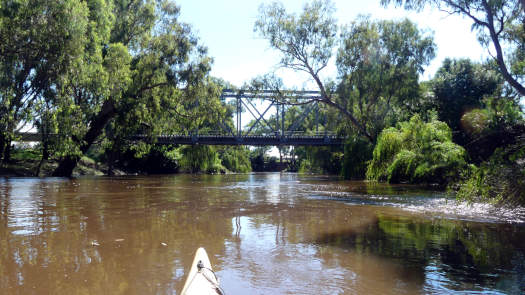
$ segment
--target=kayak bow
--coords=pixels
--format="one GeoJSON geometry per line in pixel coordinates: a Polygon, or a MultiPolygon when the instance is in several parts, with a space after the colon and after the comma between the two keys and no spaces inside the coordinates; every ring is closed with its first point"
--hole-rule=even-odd
{"type": "Polygon", "coordinates": [[[219,285],[219,281],[212,269],[210,261],[205,250],[202,247],[197,249],[192,265],[181,293],[181,295],[224,295],[219,285]]]}

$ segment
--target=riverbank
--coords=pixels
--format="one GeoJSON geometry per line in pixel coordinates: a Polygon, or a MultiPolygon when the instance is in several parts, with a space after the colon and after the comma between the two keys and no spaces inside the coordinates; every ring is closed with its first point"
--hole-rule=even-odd
{"type": "MultiPolygon", "coordinates": [[[[40,165],[40,160],[28,159],[20,160],[13,161],[0,168],[0,176],[9,177],[50,177],[55,169],[58,165],[58,161],[54,160],[45,161],[40,165]],[[41,165],[40,169],[37,168],[41,165]]],[[[87,157],[83,157],[73,172],[73,177],[84,176],[102,176],[107,174],[108,169],[106,165],[97,162],[87,157]]],[[[113,170],[114,175],[131,175],[134,173],[127,173],[118,169],[113,170]]]]}
{"type": "MultiPolygon", "coordinates": [[[[194,174],[226,174],[244,172],[275,172],[286,171],[297,172],[297,165],[288,161],[280,163],[276,157],[256,157],[252,159],[238,154],[219,153],[208,156],[201,155],[197,157],[190,152],[182,153],[175,157],[165,151],[154,150],[141,158],[136,158],[128,153],[122,154],[110,170],[105,154],[95,151],[92,156],[83,156],[78,163],[72,173],[71,177],[88,176],[99,176],[110,175],[114,176],[187,173],[194,174]],[[212,158],[212,163],[208,163],[207,158],[212,158]]],[[[22,146],[13,150],[10,160],[5,164],[0,166],[0,176],[15,177],[50,177],[59,165],[59,159],[50,159],[42,162],[42,155],[39,150],[22,146]]]]}
{"type": "MultiPolygon", "coordinates": [[[[49,160],[42,163],[40,169],[38,169],[41,160],[35,158],[27,157],[23,159],[17,159],[12,161],[3,167],[0,167],[0,177],[51,177],[53,172],[58,166],[58,160],[49,160]]],[[[109,175],[109,169],[107,164],[95,160],[84,156],[80,160],[77,166],[73,171],[72,177],[87,176],[102,176],[109,175]]],[[[288,163],[280,163],[273,161],[266,165],[258,168],[260,169],[252,172],[278,172],[286,170],[288,163]]],[[[152,173],[134,170],[127,170],[121,167],[112,168],[111,175],[114,176],[139,175],[148,175],[152,173]]],[[[178,169],[163,171],[163,174],[177,174],[181,173],[198,174],[227,174],[236,173],[223,168],[214,173],[210,172],[198,172],[192,173],[188,171],[181,171],[178,169]]]]}

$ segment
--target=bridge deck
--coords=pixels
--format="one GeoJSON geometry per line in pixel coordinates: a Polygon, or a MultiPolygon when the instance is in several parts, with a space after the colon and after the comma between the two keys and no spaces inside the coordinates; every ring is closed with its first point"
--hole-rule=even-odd
{"type": "MultiPolygon", "coordinates": [[[[233,136],[205,135],[192,136],[190,135],[168,135],[166,136],[158,136],[156,139],[156,144],[163,144],[167,145],[172,144],[183,144],[222,145],[231,145],[274,146],[282,145],[307,146],[319,146],[342,145],[344,140],[345,139],[333,136],[293,136],[289,137],[273,136],[239,136],[241,137],[233,136]]],[[[131,139],[135,141],[147,141],[146,136],[133,136],[131,139]]]]}
{"type": "MultiPolygon", "coordinates": [[[[278,135],[225,136],[223,135],[162,135],[156,137],[155,144],[167,145],[178,144],[185,144],[190,145],[194,144],[209,145],[242,145],[265,146],[291,145],[296,146],[319,146],[342,145],[345,139],[332,135],[291,135],[282,137],[278,135]]],[[[37,133],[18,133],[19,141],[32,142],[36,142],[41,140],[41,134],[37,133]]],[[[143,135],[130,136],[130,140],[135,141],[151,141],[151,138],[143,135]]]]}

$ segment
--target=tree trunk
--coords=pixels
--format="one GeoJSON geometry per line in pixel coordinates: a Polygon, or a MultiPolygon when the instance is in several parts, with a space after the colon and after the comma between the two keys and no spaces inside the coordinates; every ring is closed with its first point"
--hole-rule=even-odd
{"type": "Polygon", "coordinates": [[[6,140],[5,135],[2,133],[0,133],[0,165],[1,167],[4,163],[3,158],[4,160],[4,155],[6,140]]]}
{"type": "Polygon", "coordinates": [[[306,69],[307,67],[309,73],[317,84],[319,89],[321,93],[321,99],[320,101],[341,111],[351,122],[358,130],[361,134],[367,138],[371,143],[375,143],[375,138],[372,137],[367,131],[365,127],[357,121],[353,114],[349,112],[346,108],[339,104],[335,102],[329,97],[325,87],[317,73],[314,71],[310,65],[306,64],[306,69]]]}
{"type": "Polygon", "coordinates": [[[10,162],[11,158],[11,152],[12,148],[11,147],[11,142],[12,144],[11,138],[8,137],[5,143],[4,154],[4,160],[3,158],[4,163],[6,163],[10,162]]]}
{"type": "Polygon", "coordinates": [[[107,164],[108,168],[107,173],[108,176],[113,176],[115,175],[114,170],[115,164],[118,157],[118,154],[119,148],[114,145],[113,145],[109,151],[107,156],[108,158],[107,164]]]}
{"type": "MultiPolygon", "coordinates": [[[[482,1],[483,6],[487,17],[487,22],[481,24],[488,28],[494,47],[496,51],[496,55],[495,59],[498,65],[503,78],[523,96],[525,96],[525,87],[509,73],[508,69],[505,63],[503,50],[499,40],[501,31],[497,32],[494,23],[494,15],[492,10],[487,1],[482,1]]],[[[479,20],[470,16],[476,23],[480,24],[479,20]]],[[[522,5],[525,1],[521,1],[522,5]]],[[[503,26],[503,24],[500,25],[503,26]]]]}
{"type": "MultiPolygon", "coordinates": [[[[82,140],[83,143],[80,148],[81,153],[85,154],[91,146],[96,139],[102,132],[107,123],[116,115],[116,108],[114,102],[111,100],[106,100],[103,105],[100,111],[95,118],[91,123],[88,131],[85,135],[82,140]]],[[[69,156],[63,159],[62,159],[58,166],[55,170],[52,175],[62,177],[71,177],[73,171],[77,164],[80,159],[80,156],[69,156]]]]}
{"type": "Polygon", "coordinates": [[[40,175],[41,167],[48,161],[42,157],[36,169],[35,173],[35,177],[39,177],[40,175]]]}
{"type": "Polygon", "coordinates": [[[108,168],[107,173],[108,176],[114,176],[114,155],[113,151],[111,151],[108,156],[108,160],[107,164],[108,168]]]}
{"type": "Polygon", "coordinates": [[[323,99],[322,102],[337,109],[351,121],[355,127],[357,127],[358,131],[372,143],[375,143],[375,138],[370,134],[369,134],[364,126],[358,122],[356,118],[347,110],[342,106],[328,99],[323,99]]]}
{"type": "Polygon", "coordinates": [[[42,145],[43,145],[42,156],[41,160],[38,165],[35,174],[35,176],[39,176],[41,168],[44,163],[46,163],[49,158],[50,153],[49,152],[49,135],[44,135],[44,133],[43,132],[42,145]]]}
{"type": "Polygon", "coordinates": [[[9,134],[9,132],[5,132],[0,134],[0,165],[2,165],[6,164],[10,161],[11,155],[11,148],[12,138],[9,134]]]}
{"type": "Polygon", "coordinates": [[[53,171],[52,176],[67,177],[71,177],[73,171],[77,164],[80,159],[80,157],[76,156],[69,156],[65,158],[64,158],[60,161],[59,166],[53,171]]]}

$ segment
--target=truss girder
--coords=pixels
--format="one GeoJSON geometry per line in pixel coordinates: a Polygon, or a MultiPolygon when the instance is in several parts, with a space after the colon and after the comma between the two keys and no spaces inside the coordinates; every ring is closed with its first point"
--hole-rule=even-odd
{"type": "MultiPolygon", "coordinates": [[[[325,129],[322,135],[318,131],[318,127],[314,135],[307,135],[297,131],[300,125],[315,108],[316,114],[315,123],[318,125],[319,105],[320,95],[319,91],[261,90],[240,90],[224,89],[220,99],[232,98],[236,100],[236,134],[226,122],[220,122],[219,126],[221,130],[210,133],[199,132],[199,130],[194,130],[188,134],[161,135],[154,137],[143,135],[137,135],[127,138],[132,141],[144,141],[156,144],[193,144],[216,145],[269,145],[273,146],[284,145],[310,145],[314,146],[339,145],[343,144],[344,138],[337,136],[325,129]],[[290,105],[308,105],[286,129],[285,122],[285,108],[290,105]],[[241,121],[243,106],[255,119],[254,123],[247,131],[243,132],[241,121]],[[263,122],[272,132],[259,135],[251,135],[254,128],[263,122]],[[275,127],[266,120],[265,116],[272,107],[276,107],[276,123],[275,127]],[[261,114],[253,101],[258,99],[269,101],[269,104],[261,114]]],[[[38,133],[19,133],[20,141],[40,141],[42,135],[38,133]]]]}

